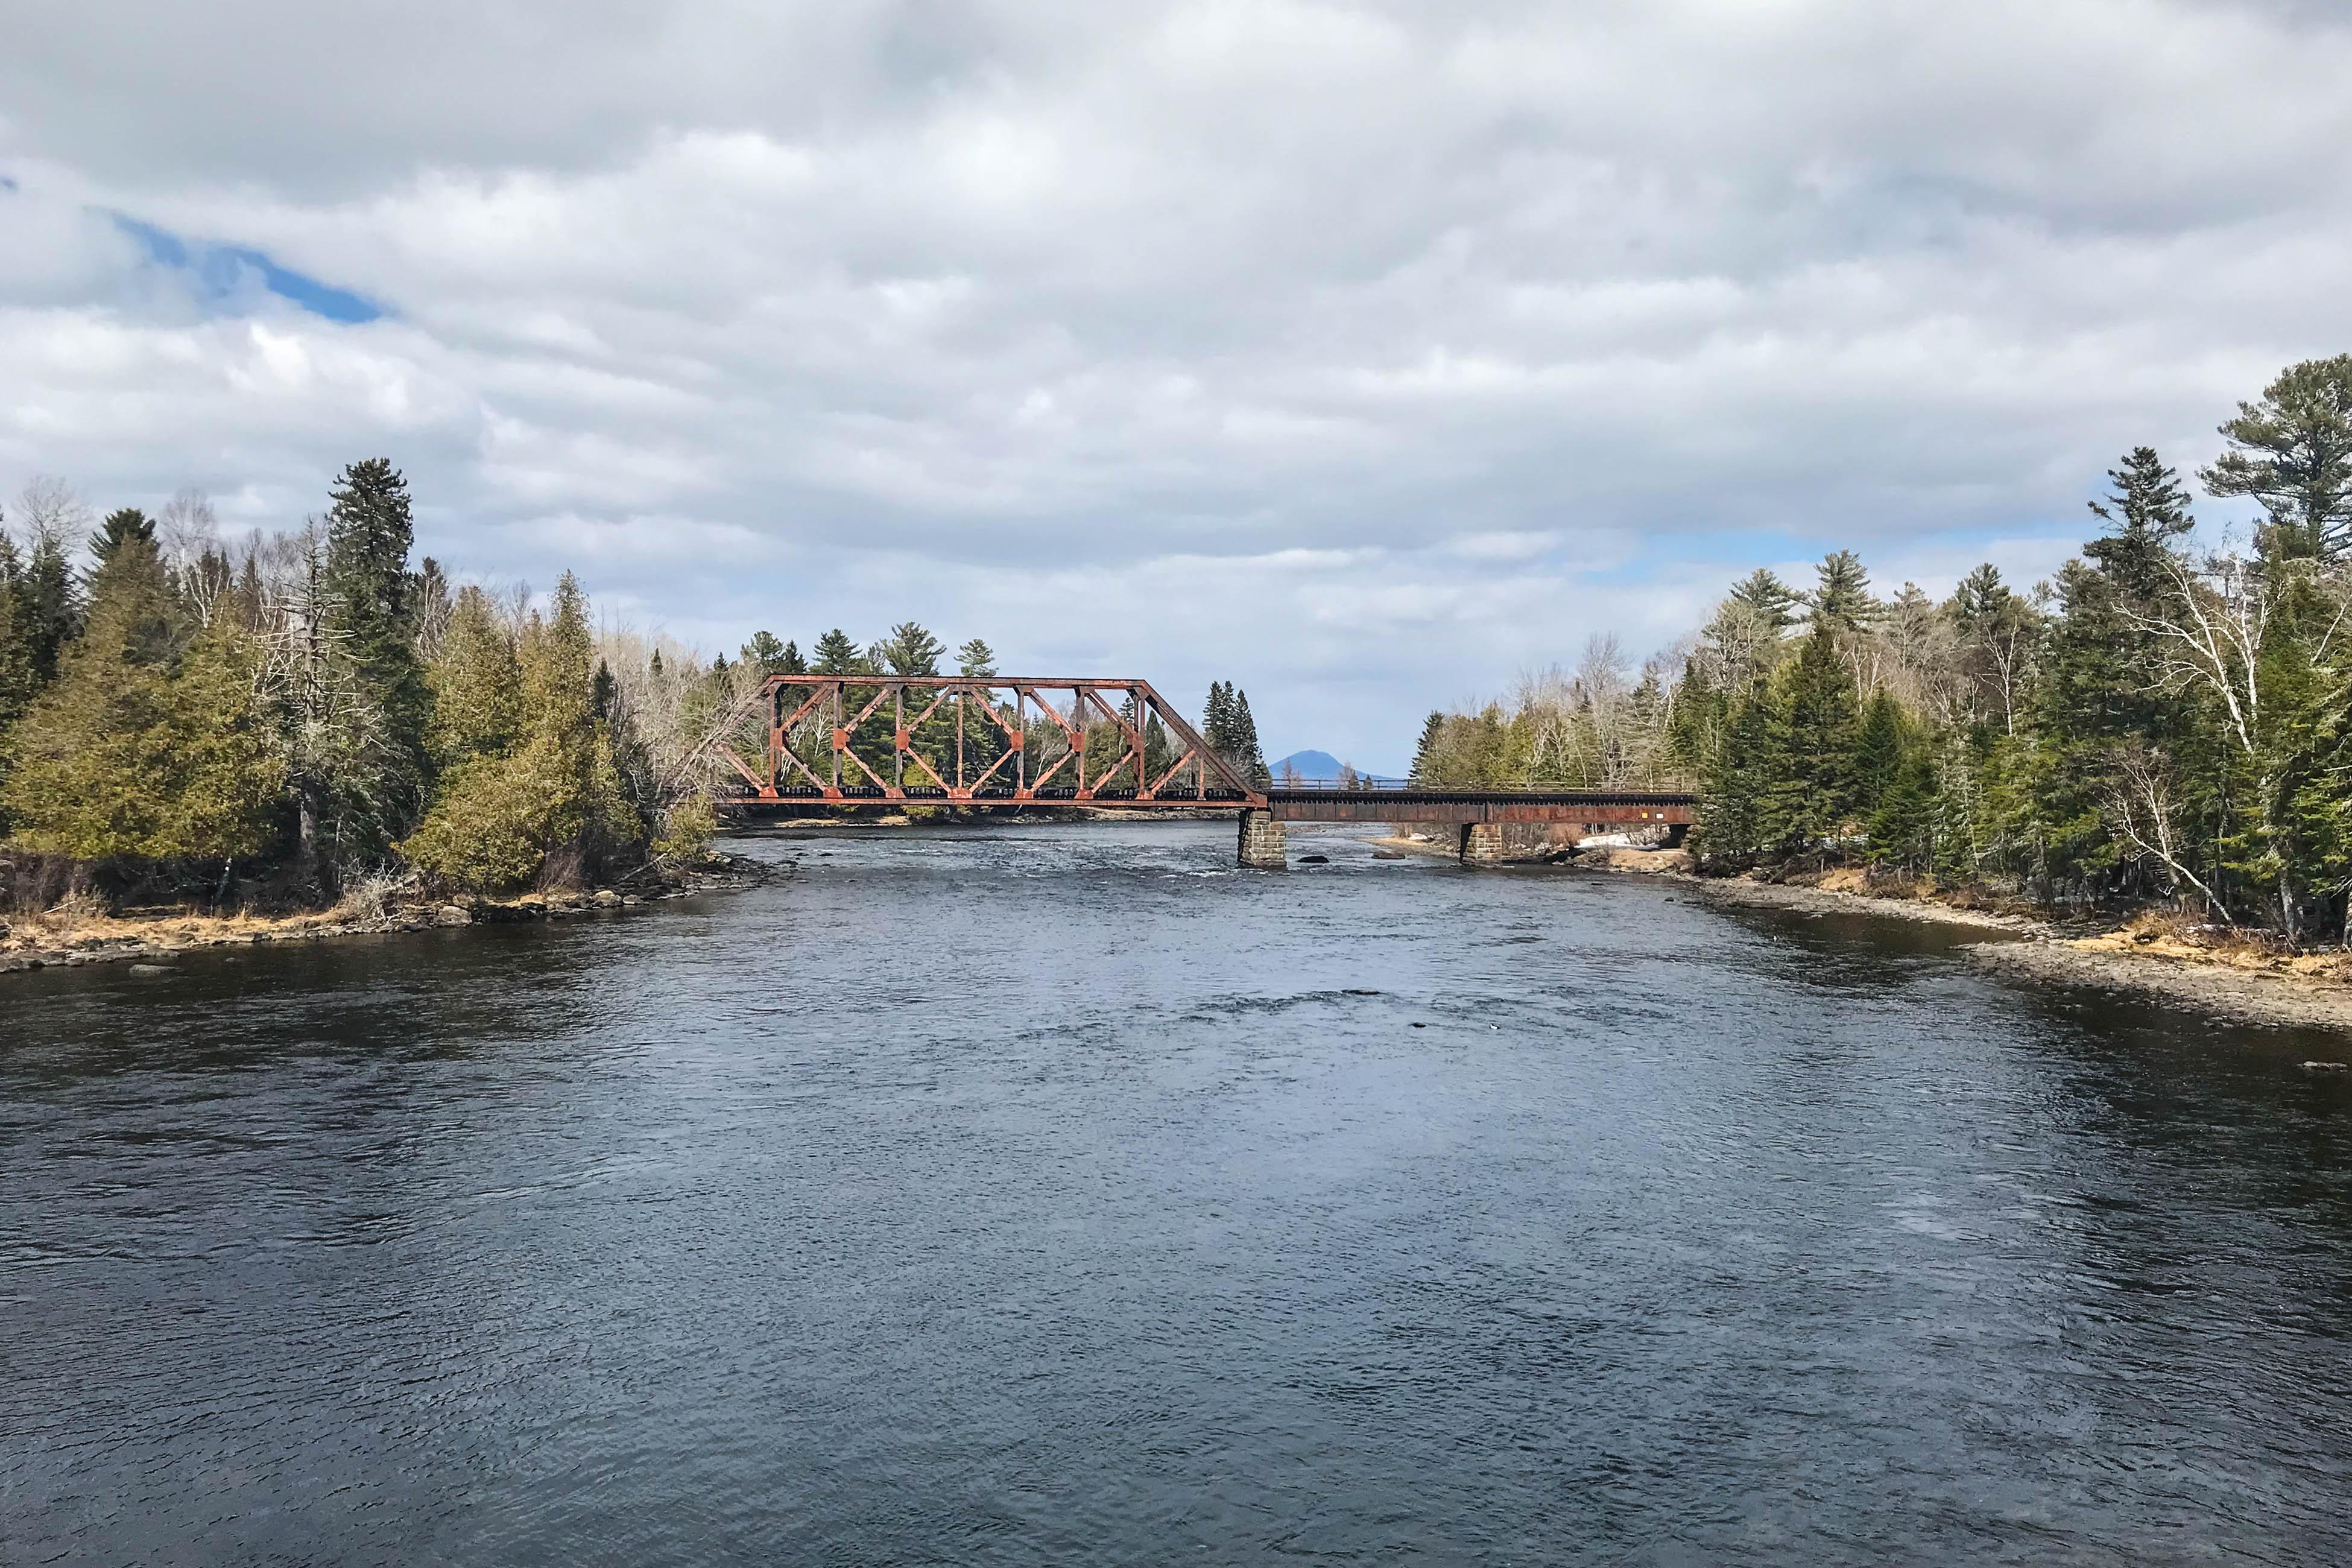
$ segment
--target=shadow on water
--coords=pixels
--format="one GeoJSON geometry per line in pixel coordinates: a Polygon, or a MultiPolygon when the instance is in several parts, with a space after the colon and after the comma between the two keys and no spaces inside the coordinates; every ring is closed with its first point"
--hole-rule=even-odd
{"type": "Polygon", "coordinates": [[[1402,1560],[1554,1562],[2342,1561],[2352,1554],[2347,1095],[2292,1070],[2311,1043],[1982,973],[1937,927],[1722,907],[1639,879],[1376,860],[1360,835],[1300,836],[1329,862],[1282,877],[1234,870],[1230,824],[753,835],[747,851],[799,863],[781,885],[616,918],[191,958],[175,975],[46,971],[0,993],[0,1541],[28,1560],[587,1563],[1402,1560]]]}

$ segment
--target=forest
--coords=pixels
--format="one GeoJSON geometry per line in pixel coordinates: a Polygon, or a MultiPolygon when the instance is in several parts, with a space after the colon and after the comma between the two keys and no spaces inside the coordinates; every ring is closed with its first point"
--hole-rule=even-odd
{"type": "MultiPolygon", "coordinates": [[[[353,462],[335,483],[322,521],[226,542],[204,496],[186,490],[153,515],[122,507],[99,520],[64,482],[36,480],[0,532],[0,902],[33,910],[67,897],[221,910],[324,908],[360,890],[486,893],[604,887],[700,861],[718,828],[726,744],[758,752],[755,692],[772,673],[939,675],[947,652],[940,638],[912,621],[862,647],[838,627],[814,639],[813,657],[761,630],[734,658],[703,657],[673,638],[597,623],[582,584],[567,573],[550,594],[454,582],[432,557],[413,563],[414,522],[406,481],[387,459],[353,462]]],[[[1220,680],[1208,695],[1206,739],[1257,778],[1265,773],[1246,695],[1220,680]]],[[[994,654],[977,637],[956,650],[961,673],[994,675],[994,654]]],[[[889,754],[894,737],[870,724],[851,739],[862,755],[889,754]]],[[[1069,742],[1042,721],[1031,740],[1042,766],[1069,742]]],[[[1088,751],[1116,751],[1115,725],[1081,731],[1088,751]]],[[[938,762],[949,742],[934,725],[911,742],[938,762]]]]}
{"type": "Polygon", "coordinates": [[[1701,799],[1691,844],[1705,869],[1781,874],[1845,863],[1949,891],[1973,889],[2066,909],[2169,900],[2211,921],[2297,942],[2345,940],[2352,862],[2352,354],[2292,365],[2219,426],[2221,448],[2195,476],[2207,497],[2255,502],[2260,520],[2242,531],[2199,528],[2188,483],[2148,446],[2124,454],[2089,508],[2096,533],[2050,580],[2019,590],[1986,563],[1939,601],[1909,582],[1883,596],[1853,551],[1829,553],[1802,591],[1760,568],[1735,584],[1706,624],[1634,671],[1614,639],[1594,638],[1573,673],[1552,669],[1524,678],[1507,700],[1427,718],[1412,767],[1417,784],[1696,789],[1701,799]]]}

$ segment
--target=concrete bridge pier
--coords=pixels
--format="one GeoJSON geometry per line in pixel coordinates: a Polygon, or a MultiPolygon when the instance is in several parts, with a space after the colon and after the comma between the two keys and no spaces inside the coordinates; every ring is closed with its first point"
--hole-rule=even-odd
{"type": "Polygon", "coordinates": [[[1238,851],[1238,862],[1242,867],[1269,869],[1287,869],[1286,837],[1284,824],[1265,809],[1244,809],[1240,816],[1238,851]]]}
{"type": "Polygon", "coordinates": [[[1494,865],[1542,859],[1555,848],[1549,825],[1539,823],[1475,823],[1463,826],[1459,858],[1467,865],[1494,865]]]}

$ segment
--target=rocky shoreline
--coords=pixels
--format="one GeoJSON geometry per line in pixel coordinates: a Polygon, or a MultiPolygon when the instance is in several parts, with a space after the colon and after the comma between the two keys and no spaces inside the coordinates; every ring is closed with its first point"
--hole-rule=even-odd
{"type": "Polygon", "coordinates": [[[694,870],[667,872],[638,892],[613,887],[580,891],[537,892],[505,900],[462,895],[448,900],[409,900],[376,912],[350,915],[343,908],[279,917],[167,915],[146,918],[99,918],[57,922],[46,917],[0,922],[0,974],[105,963],[128,963],[131,973],[168,973],[171,960],[191,952],[259,944],[320,941],[341,937],[606,915],[704,892],[739,890],[772,879],[778,868],[745,858],[719,855],[694,870]]]}

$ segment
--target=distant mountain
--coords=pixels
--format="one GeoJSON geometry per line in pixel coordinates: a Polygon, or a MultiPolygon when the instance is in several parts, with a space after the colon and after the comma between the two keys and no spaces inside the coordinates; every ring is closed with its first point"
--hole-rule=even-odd
{"type": "Polygon", "coordinates": [[[1302,779],[1318,780],[1335,779],[1339,774],[1340,764],[1338,759],[1324,752],[1317,750],[1304,750],[1270,763],[1270,771],[1277,777],[1282,776],[1286,769],[1294,770],[1302,779]]]}
{"type": "MultiPolygon", "coordinates": [[[[1269,771],[1277,783],[1285,776],[1286,769],[1294,770],[1301,781],[1334,781],[1339,776],[1341,762],[1328,752],[1310,749],[1294,752],[1269,764],[1269,771]]],[[[1370,782],[1394,782],[1380,779],[1360,771],[1360,776],[1370,782]]]]}

